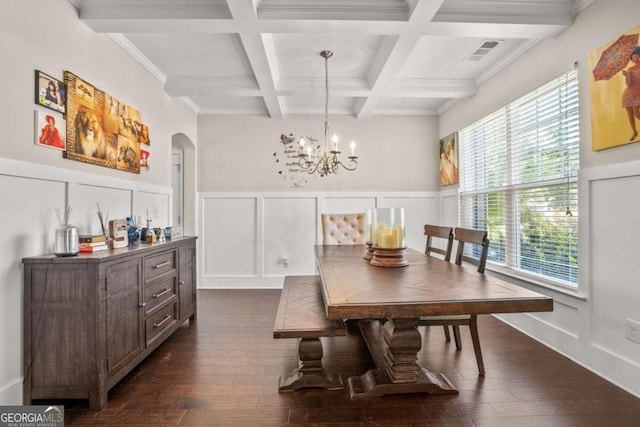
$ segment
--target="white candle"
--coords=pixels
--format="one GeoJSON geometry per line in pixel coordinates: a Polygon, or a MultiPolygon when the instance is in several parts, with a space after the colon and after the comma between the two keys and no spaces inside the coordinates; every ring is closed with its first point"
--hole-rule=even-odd
{"type": "Polygon", "coordinates": [[[351,141],[350,145],[351,151],[351,156],[354,157],[355,157],[355,141],[351,141]]]}
{"type": "Polygon", "coordinates": [[[333,147],[334,151],[338,151],[338,138],[337,134],[334,133],[332,137],[333,145],[333,147]]]}

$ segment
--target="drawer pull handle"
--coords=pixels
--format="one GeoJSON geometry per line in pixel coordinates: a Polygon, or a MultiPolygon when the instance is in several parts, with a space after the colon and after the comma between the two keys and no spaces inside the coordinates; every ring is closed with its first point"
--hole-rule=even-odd
{"type": "Polygon", "coordinates": [[[166,261],[152,266],[153,269],[157,269],[165,266],[170,264],[172,262],[168,261],[166,261]]]}
{"type": "Polygon", "coordinates": [[[153,295],[152,298],[158,298],[165,294],[171,290],[170,288],[165,288],[165,289],[158,293],[153,295]]]}
{"type": "Polygon", "coordinates": [[[159,322],[154,324],[154,328],[158,328],[159,327],[169,320],[172,316],[169,314],[167,314],[162,321],[159,322]]]}

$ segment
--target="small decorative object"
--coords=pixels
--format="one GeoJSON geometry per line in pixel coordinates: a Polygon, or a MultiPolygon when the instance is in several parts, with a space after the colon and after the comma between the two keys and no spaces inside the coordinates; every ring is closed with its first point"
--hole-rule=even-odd
{"type": "Polygon", "coordinates": [[[35,70],[35,103],[58,112],[65,114],[66,110],[66,92],[64,84],[60,81],[38,70],[35,70]]]}
{"type": "Polygon", "coordinates": [[[68,206],[62,219],[58,210],[56,207],[56,213],[58,218],[59,226],[55,234],[55,244],[54,253],[56,256],[63,257],[74,256],[78,254],[79,250],[79,236],[78,229],[68,223],[72,207],[68,206]]]}
{"type": "Polygon", "coordinates": [[[139,243],[139,235],[137,227],[135,226],[133,221],[131,217],[127,217],[126,219],[127,223],[127,228],[128,244],[131,245],[135,245],[139,243]]]}
{"type": "Polygon", "coordinates": [[[108,213],[106,213],[103,217],[103,213],[100,207],[98,202],[97,204],[97,210],[98,208],[97,214],[99,218],[101,229],[104,236],[108,239],[109,235],[108,234],[107,228],[108,220],[108,213]]]}
{"type": "Polygon", "coordinates": [[[382,208],[380,209],[375,209],[372,214],[372,241],[373,257],[370,262],[372,265],[384,267],[401,267],[409,265],[405,255],[406,249],[404,240],[405,236],[404,221],[404,208],[382,208]]]}
{"type": "Polygon", "coordinates": [[[365,213],[365,243],[367,248],[367,252],[365,254],[363,258],[368,261],[371,261],[373,258],[373,252],[374,252],[372,244],[373,224],[373,209],[367,209],[365,213]]]}
{"type": "Polygon", "coordinates": [[[165,240],[165,238],[164,229],[160,228],[154,228],[155,240],[155,241],[160,242],[164,242],[165,240]]]}
{"type": "Polygon", "coordinates": [[[125,247],[128,246],[128,237],[127,224],[126,220],[122,219],[118,219],[109,221],[109,226],[110,246],[112,249],[125,247]]]}
{"type": "Polygon", "coordinates": [[[172,234],[172,228],[170,227],[166,227],[165,230],[165,237],[167,240],[171,240],[172,234]]]}
{"type": "Polygon", "coordinates": [[[155,231],[152,229],[148,229],[146,235],[146,243],[153,243],[157,242],[157,237],[155,231]]]}

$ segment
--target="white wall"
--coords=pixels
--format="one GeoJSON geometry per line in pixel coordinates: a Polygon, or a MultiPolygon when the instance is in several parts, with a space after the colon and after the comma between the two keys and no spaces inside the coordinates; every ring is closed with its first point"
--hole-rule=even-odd
{"type": "MultiPolygon", "coordinates": [[[[345,116],[330,116],[331,129],[346,141],[341,146],[342,152],[348,152],[348,141],[354,139],[357,144],[356,153],[359,158],[359,166],[355,172],[342,171],[336,176],[322,178],[310,177],[303,189],[309,191],[439,191],[439,172],[438,154],[439,146],[437,117],[413,117],[379,116],[362,119],[345,116]]],[[[274,153],[282,153],[281,133],[322,138],[323,116],[292,116],[280,119],[256,116],[207,116],[199,116],[198,131],[198,191],[292,191],[291,182],[277,173],[282,168],[275,161],[274,153]]]]}
{"type": "Polygon", "coordinates": [[[462,128],[556,76],[578,62],[580,102],[581,161],[579,202],[580,258],[579,286],[577,292],[563,292],[525,283],[521,285],[552,296],[555,302],[553,313],[509,315],[502,318],[640,397],[640,344],[625,339],[626,319],[640,321],[640,272],[635,261],[640,253],[640,223],[638,215],[640,209],[640,147],[638,143],[596,152],[591,150],[591,123],[590,118],[588,52],[617,38],[640,23],[640,5],[637,0],[596,0],[577,16],[573,26],[555,39],[544,41],[480,87],[473,97],[458,103],[440,116],[440,136],[462,128]]]}
{"type": "Polygon", "coordinates": [[[0,112],[2,119],[2,141],[0,145],[0,223],[5,224],[0,239],[0,344],[0,405],[22,404],[22,271],[20,262],[23,257],[52,252],[53,237],[57,223],[55,208],[63,212],[67,203],[72,207],[71,222],[83,232],[95,232],[99,228],[96,212],[96,203],[113,218],[134,214],[145,215],[148,208],[156,226],[170,225],[171,176],[170,171],[171,140],[174,134],[183,134],[195,144],[197,123],[196,114],[179,101],[165,94],[162,85],[112,41],[108,36],[95,34],[79,21],[74,7],[66,0],[30,0],[26,1],[2,1],[0,5],[0,51],[2,55],[0,78],[3,84],[0,112]],[[144,122],[150,126],[153,162],[151,171],[138,175],[64,159],[60,151],[36,146],[34,142],[34,110],[51,111],[34,105],[34,72],[36,68],[62,81],[63,70],[68,70],[140,111],[144,122]]]}

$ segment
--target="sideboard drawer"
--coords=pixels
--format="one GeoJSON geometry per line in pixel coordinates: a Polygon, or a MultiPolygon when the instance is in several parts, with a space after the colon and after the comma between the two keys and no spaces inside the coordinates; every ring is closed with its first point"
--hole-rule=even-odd
{"type": "Polygon", "coordinates": [[[144,267],[145,283],[155,278],[163,275],[172,273],[175,274],[177,270],[177,253],[175,250],[171,250],[147,257],[144,261],[144,267]]]}
{"type": "Polygon", "coordinates": [[[174,302],[160,309],[154,314],[146,318],[146,344],[148,348],[155,340],[160,337],[163,331],[168,330],[177,322],[177,303],[174,302]]]}
{"type": "Polygon", "coordinates": [[[152,283],[152,284],[145,286],[144,292],[145,304],[145,312],[148,314],[154,311],[154,309],[162,305],[168,300],[177,298],[177,276],[170,276],[166,278],[152,283]]]}

